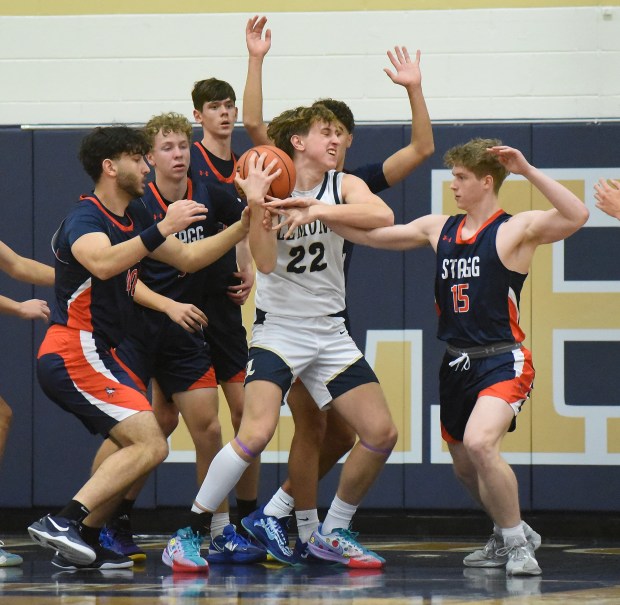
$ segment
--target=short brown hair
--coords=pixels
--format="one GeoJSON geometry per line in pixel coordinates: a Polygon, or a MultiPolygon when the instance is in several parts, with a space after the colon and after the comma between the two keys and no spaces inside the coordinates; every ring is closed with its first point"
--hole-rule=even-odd
{"type": "Polygon", "coordinates": [[[229,98],[236,103],[236,96],[234,90],[230,84],[224,81],[214,78],[211,78],[195,82],[194,87],[191,94],[194,107],[197,111],[202,111],[205,103],[216,101],[222,101],[229,98]]]}
{"type": "Polygon", "coordinates": [[[487,175],[492,175],[494,190],[496,195],[509,172],[499,161],[498,158],[486,150],[490,147],[502,145],[501,139],[491,139],[475,138],[464,144],[453,147],[446,152],[444,156],[444,165],[450,168],[457,166],[461,166],[471,171],[480,179],[487,175]]]}
{"type": "Polygon", "coordinates": [[[331,110],[321,104],[316,104],[309,107],[302,106],[291,110],[287,110],[272,120],[268,126],[267,133],[268,137],[273,141],[276,146],[284,151],[292,158],[294,155],[294,149],[290,139],[294,135],[307,135],[314,123],[319,122],[330,124],[338,120],[331,110]]]}
{"type": "Polygon", "coordinates": [[[168,135],[171,132],[183,134],[187,136],[189,142],[191,143],[193,131],[192,126],[188,119],[183,115],[173,112],[169,112],[153,116],[145,125],[144,130],[150,149],[153,147],[156,135],[161,131],[164,136],[168,135]]]}

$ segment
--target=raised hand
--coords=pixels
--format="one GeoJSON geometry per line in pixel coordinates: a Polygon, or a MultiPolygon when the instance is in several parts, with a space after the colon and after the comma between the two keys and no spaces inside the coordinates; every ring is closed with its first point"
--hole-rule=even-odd
{"type": "Polygon", "coordinates": [[[248,52],[250,56],[262,58],[267,54],[270,49],[271,43],[271,29],[264,29],[267,21],[266,17],[255,16],[248,20],[246,27],[246,41],[248,52]],[[262,37],[264,31],[266,37],[262,37]]]}
{"type": "Polygon", "coordinates": [[[384,67],[384,72],[388,75],[393,82],[407,88],[421,85],[420,57],[421,55],[420,49],[416,51],[416,58],[412,62],[406,47],[402,47],[394,46],[394,53],[387,51],[387,54],[396,72],[384,67]]]}
{"type": "Polygon", "coordinates": [[[488,152],[496,156],[499,162],[510,172],[514,174],[524,174],[531,166],[520,151],[514,148],[502,145],[503,146],[495,146],[487,149],[488,152]]]}

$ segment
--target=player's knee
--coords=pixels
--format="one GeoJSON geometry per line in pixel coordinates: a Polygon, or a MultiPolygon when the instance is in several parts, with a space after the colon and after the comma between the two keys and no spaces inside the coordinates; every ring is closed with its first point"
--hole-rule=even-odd
{"type": "Polygon", "coordinates": [[[471,461],[475,464],[479,464],[483,462],[494,454],[494,444],[483,435],[468,434],[466,433],[463,440],[463,445],[471,461]]]}
{"type": "Polygon", "coordinates": [[[162,438],[154,439],[151,445],[151,450],[150,454],[152,457],[152,464],[151,468],[154,468],[164,461],[167,457],[169,452],[169,448],[167,440],[162,436],[162,438]]]}
{"type": "Polygon", "coordinates": [[[398,437],[398,429],[392,421],[381,426],[377,426],[370,436],[367,437],[360,434],[360,440],[365,444],[378,451],[391,451],[397,443],[398,437]]]}

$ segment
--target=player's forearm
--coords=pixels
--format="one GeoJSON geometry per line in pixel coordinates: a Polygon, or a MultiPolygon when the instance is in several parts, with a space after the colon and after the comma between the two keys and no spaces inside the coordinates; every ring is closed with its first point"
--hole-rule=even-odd
{"type": "Polygon", "coordinates": [[[240,271],[245,273],[254,271],[253,270],[252,256],[249,244],[249,237],[247,236],[243,239],[237,243],[236,248],[237,264],[240,271]]]}
{"type": "Polygon", "coordinates": [[[535,167],[530,165],[523,174],[547,199],[564,219],[573,224],[577,228],[584,224],[587,220],[589,216],[589,212],[584,203],[574,194],[570,190],[535,167]]]}
{"type": "Polygon", "coordinates": [[[20,308],[20,303],[7,297],[0,295],[0,313],[2,314],[18,316],[21,314],[19,312],[20,308]]]}
{"type": "Polygon", "coordinates": [[[140,280],[137,280],[134,296],[134,301],[139,304],[150,309],[161,312],[166,313],[167,306],[170,302],[172,300],[152,290],[140,280]]]}
{"type": "Polygon", "coordinates": [[[181,262],[179,268],[187,272],[195,272],[215,262],[231,249],[239,242],[247,236],[247,229],[238,221],[217,234],[195,242],[186,245],[188,254],[181,262]]]}
{"type": "Polygon", "coordinates": [[[387,205],[381,204],[345,204],[332,206],[323,204],[318,204],[312,207],[318,219],[330,228],[334,225],[343,225],[365,229],[371,229],[379,227],[390,226],[394,224],[394,215],[391,209],[387,205]]]}
{"type": "Polygon", "coordinates": [[[277,262],[277,237],[275,231],[267,230],[263,224],[264,212],[259,206],[253,206],[250,221],[250,229],[248,238],[250,250],[258,271],[265,274],[271,273],[275,269],[277,262]]]}
{"type": "Polygon", "coordinates": [[[258,57],[250,56],[248,62],[248,69],[243,98],[243,113],[242,117],[244,126],[254,145],[265,144],[270,142],[267,136],[267,128],[263,118],[262,70],[263,57],[258,57]]]}
{"type": "Polygon", "coordinates": [[[435,147],[431,121],[422,91],[421,86],[412,86],[407,89],[410,102],[412,117],[412,125],[411,140],[409,144],[386,159],[383,165],[383,171],[387,182],[391,186],[406,178],[415,168],[433,154],[435,147]]]}
{"type": "Polygon", "coordinates": [[[20,261],[15,268],[15,274],[12,275],[15,279],[36,285],[47,286],[54,286],[55,272],[53,267],[44,264],[37,261],[20,257],[20,261]]]}

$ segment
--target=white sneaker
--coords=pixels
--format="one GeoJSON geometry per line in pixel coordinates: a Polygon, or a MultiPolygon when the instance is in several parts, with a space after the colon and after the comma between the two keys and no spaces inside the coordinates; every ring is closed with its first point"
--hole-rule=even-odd
{"type": "Polygon", "coordinates": [[[542,571],[538,564],[534,554],[534,548],[530,543],[520,544],[516,542],[497,550],[499,555],[507,555],[506,571],[507,575],[511,576],[518,575],[540,575],[542,571]]]}
{"type": "MultiPolygon", "coordinates": [[[[507,564],[508,558],[507,554],[498,554],[498,550],[503,549],[503,538],[493,533],[486,544],[483,549],[479,549],[468,555],[464,558],[463,562],[465,566],[470,567],[487,568],[502,567],[507,564]]],[[[536,532],[527,524],[523,522],[524,533],[527,541],[532,547],[534,551],[538,549],[541,543],[541,536],[536,532]]]]}

